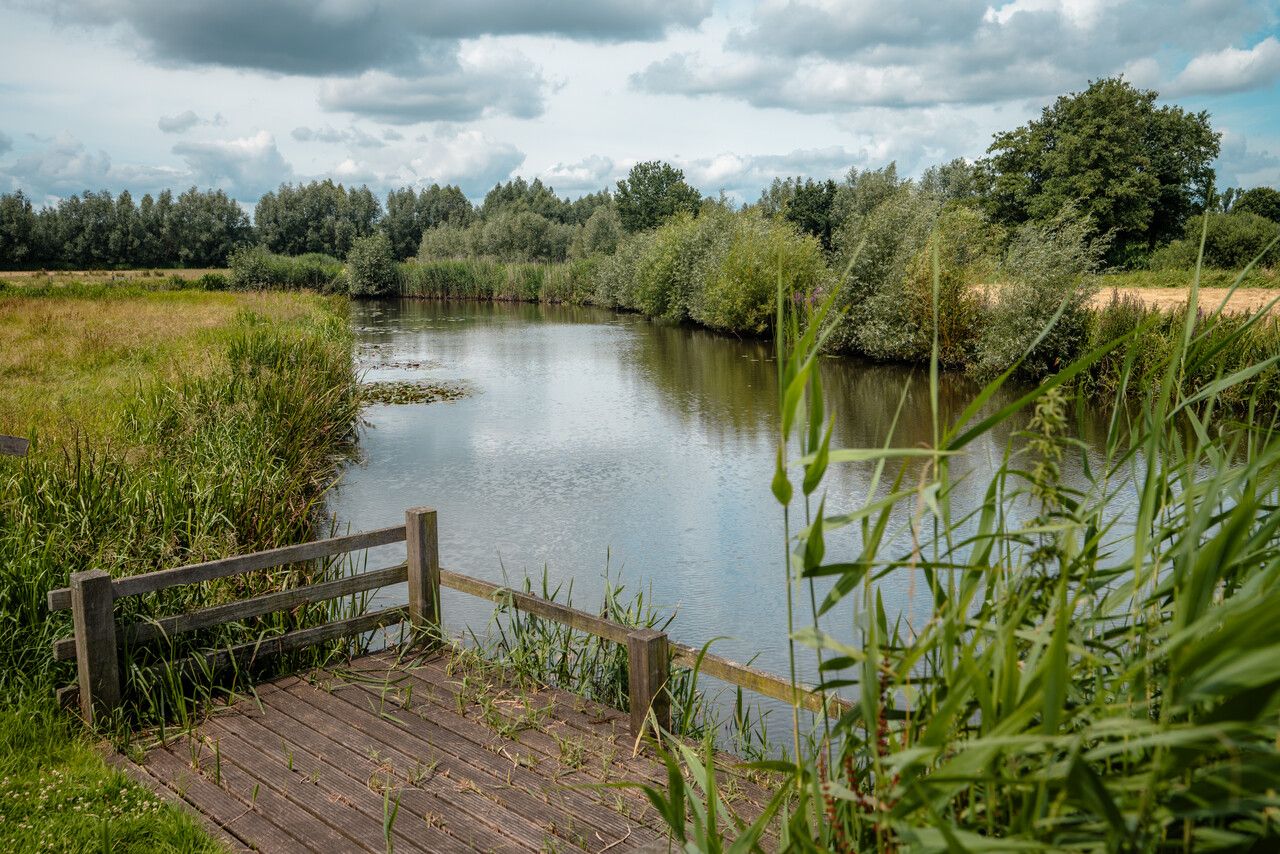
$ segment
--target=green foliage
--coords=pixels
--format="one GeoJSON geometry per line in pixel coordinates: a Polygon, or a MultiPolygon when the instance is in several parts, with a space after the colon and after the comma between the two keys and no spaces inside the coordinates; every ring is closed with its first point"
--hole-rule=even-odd
{"type": "Polygon", "coordinates": [[[472,299],[560,303],[580,303],[586,300],[595,262],[589,259],[557,264],[521,263],[517,262],[507,263],[486,259],[451,259],[447,260],[421,260],[399,265],[400,293],[405,296],[444,299],[472,299]]]}
{"type": "Polygon", "coordinates": [[[157,796],[105,765],[98,751],[68,714],[28,700],[14,706],[0,707],[0,849],[12,852],[120,852],[124,854],[149,854],[157,852],[216,854],[221,850],[184,810],[162,803],[157,796]]]}
{"type": "Polygon", "coordinates": [[[1069,209],[1049,223],[1027,223],[1016,230],[998,269],[998,283],[985,308],[976,358],[972,366],[977,375],[989,378],[1015,367],[1024,378],[1037,379],[1060,370],[1084,351],[1088,340],[1088,302],[1097,289],[1095,274],[1100,266],[1106,243],[1090,239],[1091,230],[1087,221],[1074,217],[1069,209]]]}
{"type": "Polygon", "coordinates": [[[579,258],[612,255],[616,250],[622,235],[621,222],[615,206],[609,202],[596,207],[581,228],[575,235],[569,250],[570,257],[579,258]]]}
{"type": "Polygon", "coordinates": [[[701,194],[685,182],[682,171],[664,162],[650,161],[636,164],[630,171],[627,178],[617,182],[615,201],[623,229],[629,233],[655,228],[680,212],[696,214],[701,201],[701,194]]]}
{"type": "Polygon", "coordinates": [[[1096,80],[1084,92],[1063,96],[1043,110],[1041,118],[1013,131],[996,134],[986,165],[993,177],[987,204],[996,220],[1013,226],[1028,221],[1049,221],[1070,204],[1091,219],[1098,234],[1113,234],[1113,249],[1121,256],[1135,246],[1147,250],[1180,234],[1188,218],[1206,203],[1213,176],[1211,164],[1219,152],[1219,135],[1210,129],[1208,113],[1189,113],[1174,106],[1156,107],[1157,92],[1137,89],[1119,77],[1096,80]]]}
{"type": "Polygon", "coordinates": [[[36,210],[22,192],[0,195],[0,267],[25,268],[36,266],[87,269],[170,266],[195,267],[223,266],[232,252],[251,241],[253,230],[244,211],[222,191],[199,192],[194,187],[175,198],[167,189],[154,198],[148,194],[136,205],[127,190],[117,197],[105,192],[66,197],[55,206],[36,210]]]}
{"type": "Polygon", "coordinates": [[[424,231],[446,224],[464,227],[476,218],[474,208],[458,186],[451,185],[441,186],[434,184],[418,193],[411,186],[389,192],[384,213],[378,227],[389,237],[394,257],[399,260],[413,256],[417,251],[424,231]]]}
{"type": "Polygon", "coordinates": [[[1262,186],[1245,191],[1237,196],[1230,208],[1231,212],[1252,213],[1280,224],[1280,190],[1270,187],[1262,186]]]}
{"type": "Polygon", "coordinates": [[[259,241],[273,252],[288,255],[316,253],[345,258],[357,238],[368,236],[373,232],[381,214],[381,207],[377,199],[367,187],[348,189],[327,179],[299,185],[283,184],[275,191],[264,194],[256,204],[254,218],[259,241]]]}
{"type": "Polygon", "coordinates": [[[770,187],[762,193],[756,207],[769,216],[781,215],[802,233],[806,233],[818,239],[825,250],[831,251],[832,245],[832,230],[838,224],[834,216],[834,207],[838,189],[835,181],[830,180],[818,182],[797,176],[793,178],[775,178],[770,187]]]}
{"type": "MultiPolygon", "coordinates": [[[[778,288],[785,294],[808,298],[820,295],[830,282],[821,244],[813,236],[799,236],[784,224],[768,219],[754,211],[733,215],[723,215],[730,224],[728,243],[703,281],[691,306],[690,316],[695,322],[717,329],[761,335],[771,327],[778,288]]],[[[698,221],[715,219],[704,215],[698,221]]]]}
{"type": "Polygon", "coordinates": [[[348,255],[347,266],[347,280],[351,296],[373,297],[390,295],[397,292],[399,281],[398,268],[393,254],[391,242],[385,233],[378,232],[368,236],[356,239],[348,255]]]}
{"type": "Polygon", "coordinates": [[[344,266],[341,261],[327,255],[311,254],[291,257],[272,253],[263,245],[238,249],[229,259],[230,272],[228,284],[234,290],[286,290],[313,289],[325,292],[340,290],[339,283],[343,282],[344,266]]]}
{"type": "MultiPolygon", "coordinates": [[[[1251,212],[1241,210],[1238,201],[1229,213],[1209,213],[1204,243],[1203,263],[1210,267],[1227,270],[1241,269],[1260,255],[1280,234],[1280,224],[1251,212]]],[[[1188,269],[1194,267],[1199,251],[1204,222],[1198,218],[1187,223],[1184,237],[1152,253],[1148,266],[1155,270],[1188,269]]],[[[1274,266],[1280,263],[1280,247],[1273,246],[1259,261],[1263,266],[1274,266]]]]}
{"type": "MultiPolygon", "coordinates": [[[[927,448],[894,446],[894,428],[865,448],[827,449],[831,433],[815,360],[830,329],[828,303],[798,315],[783,304],[776,347],[779,379],[778,462],[773,478],[787,550],[778,575],[796,691],[789,756],[756,766],[781,774],[778,828],[781,849],[813,851],[1144,851],[1273,850],[1279,841],[1280,627],[1277,623],[1280,444],[1273,415],[1243,427],[1218,417],[1222,402],[1252,374],[1274,370],[1280,354],[1252,351],[1241,373],[1210,371],[1203,385],[1181,387],[1179,377],[1210,365],[1223,350],[1247,350],[1258,321],[1202,326],[1196,318],[1179,318],[1169,346],[1153,352],[1146,378],[1130,371],[1144,357],[1142,308],[1118,303],[1102,335],[1127,327],[1129,337],[1092,351],[993,412],[990,405],[1009,375],[984,387],[950,425],[941,420],[938,373],[930,371],[935,440],[927,448]],[[1139,387],[1137,407],[1115,398],[1112,431],[1094,448],[1073,440],[1067,383],[1110,359],[1119,387],[1139,387]],[[809,654],[822,680],[815,692],[850,689],[844,714],[820,717],[803,736],[796,657],[809,654]],[[823,496],[830,465],[866,465],[866,499],[848,511],[827,515],[823,496]],[[990,456],[992,447],[1006,449],[995,460],[979,505],[954,500],[957,481],[975,476],[967,455],[990,456]],[[887,613],[880,590],[920,584],[927,614],[887,613]],[[803,611],[794,604],[807,582],[822,579],[830,592],[803,611]],[[819,621],[838,607],[852,610],[852,622],[819,621]],[[804,480],[804,497],[793,496],[791,483],[804,480]],[[1063,481],[1068,459],[1078,476],[1063,481]]],[[[721,809],[708,761],[674,740],[667,785],[647,788],[674,837],[702,850],[746,849],[754,843],[744,819],[721,809]],[[703,791],[692,805],[690,780],[703,791]]],[[[1056,254],[1089,258],[1086,232],[1058,234],[1056,254]]]]}
{"type": "Polygon", "coordinates": [[[632,303],[625,307],[656,317],[677,321],[687,320],[694,305],[699,302],[706,283],[715,276],[721,260],[727,252],[733,229],[733,215],[718,207],[697,218],[687,213],[678,214],[657,230],[645,256],[638,261],[632,303]]]}
{"type": "Polygon", "coordinates": [[[868,177],[860,178],[850,189],[845,199],[854,212],[835,235],[835,269],[846,273],[837,293],[837,306],[843,314],[831,337],[831,347],[837,351],[861,353],[877,358],[899,358],[908,320],[903,312],[902,291],[908,267],[924,248],[941,211],[942,202],[907,185],[888,190],[893,176],[873,173],[868,177]]]}

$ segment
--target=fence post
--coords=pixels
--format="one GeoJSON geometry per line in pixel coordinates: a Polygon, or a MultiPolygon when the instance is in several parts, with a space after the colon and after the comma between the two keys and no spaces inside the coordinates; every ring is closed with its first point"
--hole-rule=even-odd
{"type": "Polygon", "coordinates": [[[98,715],[107,718],[118,708],[120,701],[118,658],[113,609],[113,598],[111,576],[101,569],[72,573],[70,583],[81,712],[86,722],[93,723],[98,715]]]}
{"type": "Polygon", "coordinates": [[[632,631],[627,638],[628,657],[629,699],[632,736],[638,736],[643,729],[648,713],[652,709],[659,726],[670,730],[670,708],[669,697],[664,689],[669,677],[669,662],[668,639],[667,634],[650,628],[632,631]]]}
{"type": "Polygon", "coordinates": [[[407,509],[406,517],[407,572],[410,619],[415,641],[434,641],[442,638],[440,598],[440,574],[436,509],[420,507],[407,509]]]}

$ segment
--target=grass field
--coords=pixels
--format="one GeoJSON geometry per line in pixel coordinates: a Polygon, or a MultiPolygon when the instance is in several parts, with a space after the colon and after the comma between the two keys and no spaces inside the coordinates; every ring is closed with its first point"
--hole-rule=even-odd
{"type": "MultiPolygon", "coordinates": [[[[0,460],[0,851],[211,851],[217,848],[186,815],[156,799],[104,764],[92,736],[54,707],[53,688],[72,680],[74,669],[51,661],[50,640],[67,632],[66,615],[47,612],[43,594],[80,568],[103,567],[117,576],[185,563],[239,548],[265,548],[311,538],[336,461],[350,444],[358,398],[343,304],[310,294],[236,294],[142,289],[132,281],[104,289],[101,284],[63,284],[52,297],[44,286],[0,293],[0,431],[35,438],[28,458],[0,460]]],[[[132,715],[141,722],[174,707],[152,694],[132,715]]],[[[217,600],[216,584],[191,591],[191,606],[217,600]]]]}

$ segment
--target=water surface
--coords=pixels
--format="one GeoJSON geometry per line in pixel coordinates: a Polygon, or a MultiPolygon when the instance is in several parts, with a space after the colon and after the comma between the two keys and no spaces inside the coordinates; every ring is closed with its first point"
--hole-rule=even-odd
{"type": "MultiPolygon", "coordinates": [[[[592,309],[516,304],[398,300],[353,303],[352,318],[368,380],[418,379],[464,383],[471,393],[457,402],[369,407],[361,436],[362,462],[349,466],[330,506],[344,524],[356,531],[398,523],[406,507],[428,505],[438,509],[442,565],[456,571],[507,584],[546,572],[554,583],[572,583],[575,605],[597,609],[606,573],[631,587],[644,586],[660,609],[677,612],[672,637],[695,646],[717,637],[714,651],[783,674],[787,673],[783,517],[770,491],[776,443],[776,369],[769,344],[592,309]]],[[[895,446],[930,444],[933,432],[926,371],[828,357],[820,363],[825,393],[837,419],[833,447],[883,446],[896,418],[895,446]]],[[[957,511],[979,504],[991,465],[1001,456],[1010,433],[1006,427],[978,440],[952,467],[962,482],[952,502],[957,511]]],[[[867,498],[871,465],[836,467],[827,477],[828,510],[853,509],[867,498]]],[[[888,610],[917,618],[928,609],[922,580],[904,573],[881,584],[888,610]]],[[[484,630],[492,609],[483,602],[445,591],[445,618],[452,629],[484,630]]],[[[962,377],[946,377],[942,390],[942,416],[957,413],[976,389],[962,377]]],[[[850,529],[828,539],[828,560],[849,560],[856,544],[850,529]]],[[[850,638],[851,607],[830,614],[831,628],[850,638]]],[[[391,547],[371,559],[379,565],[400,559],[391,547]]],[[[804,507],[796,501],[792,524],[803,524],[804,507]]]]}

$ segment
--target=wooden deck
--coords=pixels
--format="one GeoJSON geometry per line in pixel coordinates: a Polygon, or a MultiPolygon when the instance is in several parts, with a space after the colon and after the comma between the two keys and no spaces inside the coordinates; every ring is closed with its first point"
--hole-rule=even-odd
{"type": "MultiPolygon", "coordinates": [[[[168,798],[184,801],[231,849],[269,852],[324,851],[667,851],[667,836],[652,806],[639,789],[606,787],[600,784],[625,780],[664,783],[667,770],[649,753],[634,755],[628,715],[553,689],[515,686],[498,670],[472,656],[431,655],[401,662],[384,653],[358,658],[349,665],[259,685],[256,694],[217,709],[194,731],[152,746],[139,764],[116,755],[115,762],[168,798]]],[[[769,792],[744,774],[727,770],[724,788],[734,810],[756,815],[769,792]]]]}

